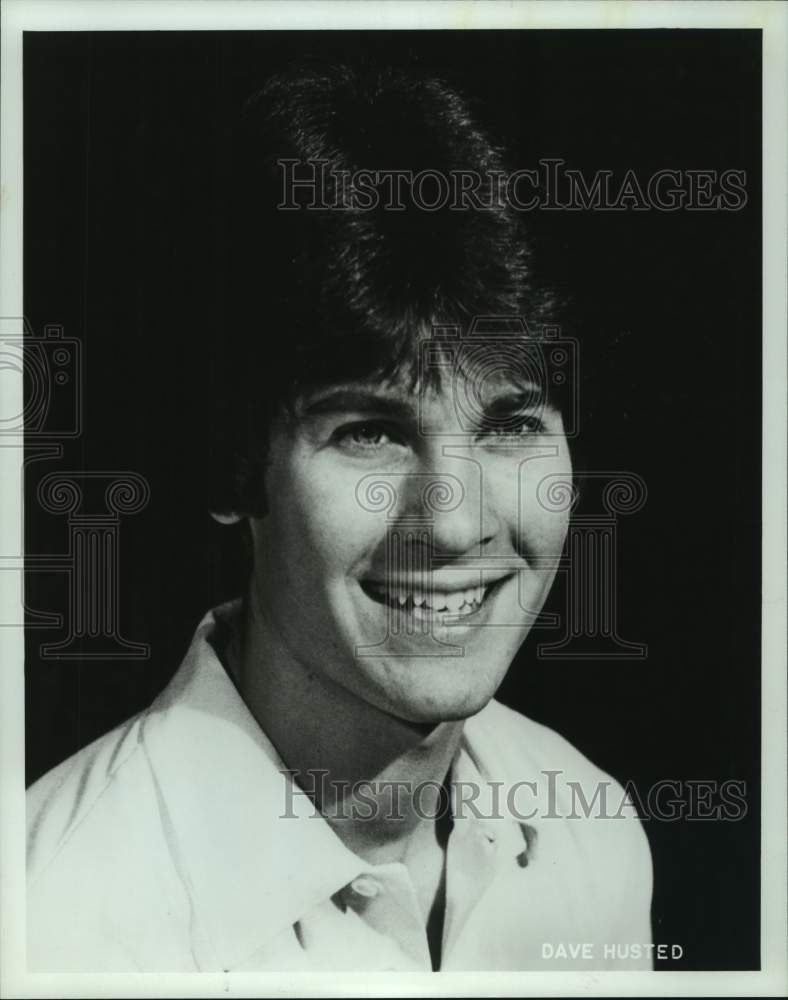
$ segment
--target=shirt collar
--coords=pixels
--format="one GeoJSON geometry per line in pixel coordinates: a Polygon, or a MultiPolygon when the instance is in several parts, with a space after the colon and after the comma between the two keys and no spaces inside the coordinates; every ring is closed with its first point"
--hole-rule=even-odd
{"type": "Polygon", "coordinates": [[[237,612],[237,602],[208,614],[199,626],[181,668],[147,714],[141,739],[152,765],[162,819],[179,872],[202,923],[208,927],[217,955],[225,969],[237,964],[322,899],[326,899],[368,866],[345,846],[304,795],[294,792],[290,778],[281,773],[285,767],[247,708],[224,669],[210,640],[217,630],[217,616],[237,612]],[[294,818],[279,818],[289,811],[294,818]]]}
{"type": "MultiPolygon", "coordinates": [[[[210,612],[199,625],[180,670],[145,715],[141,741],[149,759],[157,791],[160,813],[176,866],[201,924],[207,928],[222,968],[230,969],[319,904],[372,867],[347,848],[292,780],[278,754],[249,711],[221,663],[213,644],[223,624],[231,624],[241,608],[237,600],[210,612]]],[[[455,822],[475,824],[505,857],[522,857],[526,843],[518,824],[495,811],[489,779],[470,743],[465,738],[452,769],[452,781],[475,782],[481,790],[477,813],[461,814],[455,822]]]]}
{"type": "Polygon", "coordinates": [[[513,858],[520,867],[525,867],[531,859],[537,833],[533,826],[518,819],[509,809],[506,793],[507,782],[495,777],[495,762],[489,760],[489,754],[481,755],[479,751],[485,743],[482,720],[479,715],[466,722],[462,742],[452,768],[452,810],[455,829],[461,829],[461,824],[472,825],[494,844],[504,864],[513,858]]]}

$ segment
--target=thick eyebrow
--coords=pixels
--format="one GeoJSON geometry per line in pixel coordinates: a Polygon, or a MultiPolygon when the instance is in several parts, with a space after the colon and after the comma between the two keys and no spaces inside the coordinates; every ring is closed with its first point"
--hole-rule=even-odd
{"type": "Polygon", "coordinates": [[[338,387],[304,403],[302,414],[312,416],[352,412],[377,413],[401,419],[415,419],[416,408],[413,401],[394,396],[383,394],[372,390],[348,387],[338,387]]]}
{"type": "Polygon", "coordinates": [[[554,408],[549,399],[545,399],[544,390],[535,383],[529,383],[518,386],[508,386],[504,387],[490,399],[486,403],[484,410],[485,415],[492,418],[526,412],[537,406],[541,408],[554,408]]]}
{"type": "MultiPolygon", "coordinates": [[[[301,411],[302,416],[310,417],[332,415],[354,412],[379,415],[402,421],[417,422],[419,417],[419,397],[400,396],[361,387],[347,386],[338,386],[304,402],[301,411]]],[[[555,410],[549,399],[545,399],[543,389],[535,383],[528,382],[516,385],[503,383],[478,414],[482,421],[501,419],[527,412],[537,406],[546,410],[555,410]]],[[[478,410],[478,399],[472,403],[472,410],[478,410]]]]}

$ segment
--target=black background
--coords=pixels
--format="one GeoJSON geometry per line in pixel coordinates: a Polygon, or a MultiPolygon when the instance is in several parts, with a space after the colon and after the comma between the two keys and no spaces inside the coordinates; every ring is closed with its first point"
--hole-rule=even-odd
{"type": "MultiPolygon", "coordinates": [[[[620,522],[620,630],[624,638],[649,645],[646,660],[540,661],[530,638],[503,686],[501,699],[561,732],[604,769],[644,791],[661,779],[739,779],[747,784],[748,816],[739,822],[646,822],[655,863],[654,940],[683,945],[684,959],[658,967],[693,969],[751,969],[759,967],[759,816],[760,656],[760,31],[144,33],[27,33],[25,37],[25,311],[35,332],[54,322],[84,348],[84,428],[79,439],[66,443],[63,467],[136,471],[151,483],[151,503],[121,524],[121,631],[127,639],[151,644],[148,661],[57,662],[40,657],[39,644],[63,638],[56,630],[28,629],[26,726],[28,781],[146,704],[173,673],[204,610],[239,592],[237,543],[207,517],[196,485],[205,450],[199,422],[211,389],[211,360],[222,347],[221,132],[226,115],[272,70],[302,52],[372,53],[441,70],[477,99],[491,133],[506,141],[512,166],[535,167],[540,158],[558,156],[590,178],[597,169],[633,170],[644,180],[660,168],[745,170],[748,204],[738,212],[533,212],[531,220],[545,269],[574,297],[574,330],[581,339],[581,374],[597,377],[577,456],[591,469],[633,471],[646,480],[649,498],[643,510],[620,522]]],[[[44,462],[28,467],[26,541],[29,554],[64,552],[68,543],[65,519],[44,514],[34,501],[36,481],[58,465],[44,462]]],[[[63,575],[29,573],[26,604],[42,611],[66,611],[63,575]]],[[[547,609],[561,611],[562,593],[558,586],[547,609]]]]}

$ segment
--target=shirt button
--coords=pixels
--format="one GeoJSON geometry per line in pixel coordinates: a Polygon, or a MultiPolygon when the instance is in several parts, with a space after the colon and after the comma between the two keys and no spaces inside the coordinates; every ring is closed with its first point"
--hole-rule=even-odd
{"type": "Polygon", "coordinates": [[[360,876],[351,883],[351,888],[354,893],[365,898],[373,898],[377,896],[380,890],[379,884],[373,879],[367,876],[360,876]]]}

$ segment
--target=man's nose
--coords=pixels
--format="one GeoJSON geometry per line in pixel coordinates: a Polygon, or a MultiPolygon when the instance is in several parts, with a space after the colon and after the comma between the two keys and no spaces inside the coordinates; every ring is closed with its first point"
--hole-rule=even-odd
{"type": "Polygon", "coordinates": [[[442,448],[434,448],[425,458],[420,488],[411,493],[411,503],[417,505],[419,515],[429,526],[435,554],[454,557],[477,554],[489,542],[498,530],[498,520],[490,504],[486,502],[482,467],[478,462],[468,457],[444,454],[442,448]]]}

